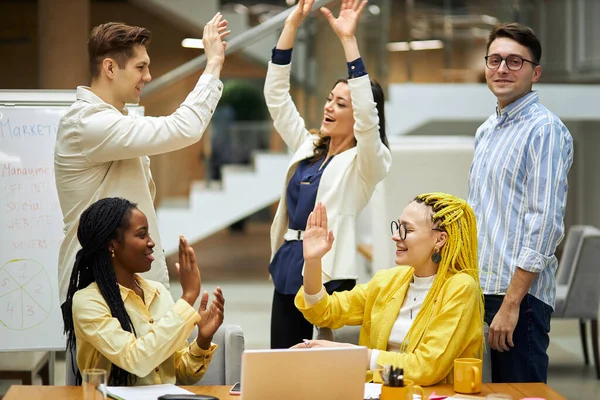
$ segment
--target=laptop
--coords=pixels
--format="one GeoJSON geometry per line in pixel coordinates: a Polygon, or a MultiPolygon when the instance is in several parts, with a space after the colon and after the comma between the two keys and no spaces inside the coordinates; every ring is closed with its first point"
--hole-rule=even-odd
{"type": "Polygon", "coordinates": [[[367,347],[349,347],[345,348],[296,349],[258,350],[245,350],[242,357],[241,382],[241,400],[256,400],[275,399],[298,400],[342,399],[347,400],[363,400],[365,387],[367,347]]]}

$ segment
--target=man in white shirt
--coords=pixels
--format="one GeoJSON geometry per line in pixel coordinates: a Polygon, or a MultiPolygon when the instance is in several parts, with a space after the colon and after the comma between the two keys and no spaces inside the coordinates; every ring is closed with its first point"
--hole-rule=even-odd
{"type": "Polygon", "coordinates": [[[207,62],[206,68],[195,87],[176,111],[167,117],[148,117],[128,115],[125,103],[138,103],[142,89],[151,79],[149,68],[150,61],[146,48],[150,40],[150,33],[147,29],[114,22],[99,25],[93,29],[88,44],[92,80],[91,87],[78,86],[76,100],[59,123],[55,153],[55,176],[59,199],[63,215],[65,238],[61,245],[58,264],[60,303],[64,303],[76,254],[80,247],[76,236],[80,214],[97,200],[106,197],[122,197],[136,203],[148,218],[150,232],[156,243],[152,268],[144,277],[162,283],[168,288],[169,280],[154,207],[155,186],[151,176],[149,156],[177,150],[191,145],[200,139],[207,126],[221,96],[222,84],[219,78],[225,56],[226,43],[222,39],[228,34],[226,22],[218,12],[204,27],[203,41],[207,62]]]}

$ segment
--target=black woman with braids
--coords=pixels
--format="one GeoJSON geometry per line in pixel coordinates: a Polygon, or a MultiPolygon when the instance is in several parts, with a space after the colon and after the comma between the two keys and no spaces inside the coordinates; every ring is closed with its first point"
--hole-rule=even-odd
{"type": "MultiPolygon", "coordinates": [[[[318,326],[336,329],[346,325],[361,325],[359,344],[368,347],[368,357],[365,361],[366,370],[374,370],[388,364],[404,368],[404,376],[421,386],[442,383],[451,383],[453,379],[453,363],[456,358],[481,358],[483,347],[483,296],[479,284],[477,257],[477,236],[474,213],[465,200],[443,193],[430,193],[417,196],[403,211],[398,220],[391,223],[392,239],[396,244],[396,267],[379,271],[368,283],[357,285],[354,289],[329,295],[323,289],[321,281],[321,258],[331,248],[334,238],[327,225],[327,215],[324,205],[318,204],[310,215],[304,237],[303,248],[306,263],[303,286],[296,295],[295,304],[308,320],[318,326]]],[[[293,347],[337,347],[354,345],[318,340],[307,340],[293,347]]]]}
{"type": "MultiPolygon", "coordinates": [[[[180,300],[174,302],[168,290],[160,283],[143,279],[138,274],[150,270],[154,243],[151,238],[146,217],[133,203],[121,198],[105,198],[96,202],[83,212],[80,219],[77,236],[82,248],[78,252],[68,288],[67,299],[63,306],[63,316],[70,354],[77,354],[78,369],[100,368],[108,370],[108,385],[123,386],[169,383],[193,384],[202,378],[217,346],[211,343],[212,337],[223,321],[224,297],[219,287],[214,292],[215,298],[208,308],[208,292],[203,293],[198,311],[193,306],[200,294],[201,279],[193,250],[182,236],[179,243],[179,261],[177,267],[183,292],[180,300]],[[198,337],[189,345],[187,339],[193,330],[198,324],[198,337]]],[[[81,383],[81,376],[77,371],[77,383],[81,383]]]]}

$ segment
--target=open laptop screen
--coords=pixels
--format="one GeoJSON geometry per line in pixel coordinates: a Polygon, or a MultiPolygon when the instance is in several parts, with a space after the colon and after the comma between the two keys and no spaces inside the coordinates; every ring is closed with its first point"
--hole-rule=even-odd
{"type": "Polygon", "coordinates": [[[346,348],[251,350],[244,351],[242,361],[241,400],[262,400],[267,399],[306,400],[328,399],[363,400],[367,360],[367,347],[348,347],[346,348]]]}

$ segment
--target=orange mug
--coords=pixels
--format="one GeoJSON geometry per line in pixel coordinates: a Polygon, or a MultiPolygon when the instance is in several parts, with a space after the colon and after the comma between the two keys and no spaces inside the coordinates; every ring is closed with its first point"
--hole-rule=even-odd
{"type": "Polygon", "coordinates": [[[474,358],[459,358],[454,361],[454,388],[455,392],[464,394],[477,393],[481,392],[482,376],[481,377],[482,365],[482,360],[474,358]]]}
{"type": "Polygon", "coordinates": [[[415,385],[413,381],[404,378],[404,386],[402,387],[382,386],[381,390],[380,400],[412,400],[415,393],[420,395],[422,400],[426,400],[427,399],[421,386],[415,385]]]}

